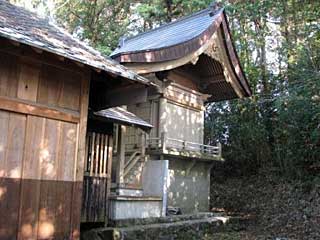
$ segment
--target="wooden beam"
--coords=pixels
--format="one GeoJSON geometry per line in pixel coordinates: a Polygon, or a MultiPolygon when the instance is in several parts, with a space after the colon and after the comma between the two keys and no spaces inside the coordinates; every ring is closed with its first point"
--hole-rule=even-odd
{"type": "Polygon", "coordinates": [[[85,66],[84,64],[79,62],[75,61],[75,64],[80,67],[81,67],[81,68],[85,66]]]}
{"type": "Polygon", "coordinates": [[[148,89],[144,86],[138,85],[131,85],[128,87],[113,89],[108,91],[107,89],[100,89],[99,92],[96,92],[93,98],[99,100],[97,101],[93,101],[93,103],[92,108],[96,111],[104,109],[110,107],[120,106],[123,105],[141,103],[146,102],[147,100],[148,89]]]}
{"type": "Polygon", "coordinates": [[[57,55],[56,54],[56,58],[60,61],[63,62],[65,59],[63,56],[57,55]]]}
{"type": "Polygon", "coordinates": [[[92,68],[98,73],[100,73],[102,70],[94,67],[92,68]]]}
{"type": "Polygon", "coordinates": [[[205,109],[203,105],[197,104],[190,104],[190,102],[189,102],[178,100],[176,98],[168,96],[165,96],[165,97],[168,101],[169,102],[175,105],[183,107],[189,109],[197,111],[201,111],[205,109]]]}
{"type": "Polygon", "coordinates": [[[218,74],[210,76],[202,78],[201,77],[200,87],[202,88],[206,88],[210,85],[212,84],[226,82],[226,80],[224,74],[218,74]]]}
{"type": "Polygon", "coordinates": [[[9,54],[15,55],[28,62],[34,62],[40,64],[44,64],[56,67],[65,70],[80,73],[86,72],[85,68],[81,68],[72,60],[65,61],[68,59],[66,59],[62,56],[55,54],[49,52],[43,51],[41,55],[35,52],[35,51],[32,47],[25,45],[22,44],[18,45],[11,43],[14,41],[10,41],[6,39],[0,37],[0,51],[9,54]]]}
{"type": "Polygon", "coordinates": [[[46,106],[46,105],[31,102],[20,100],[13,98],[4,97],[0,97],[0,109],[20,113],[37,116],[64,121],[68,122],[77,123],[79,122],[80,116],[78,112],[72,111],[61,110],[56,108],[46,106]]]}
{"type": "Polygon", "coordinates": [[[11,44],[18,47],[19,45],[20,47],[20,43],[16,41],[12,40],[9,40],[11,44]]]}
{"type": "Polygon", "coordinates": [[[36,53],[41,54],[43,53],[43,50],[35,47],[31,47],[36,53]]]}

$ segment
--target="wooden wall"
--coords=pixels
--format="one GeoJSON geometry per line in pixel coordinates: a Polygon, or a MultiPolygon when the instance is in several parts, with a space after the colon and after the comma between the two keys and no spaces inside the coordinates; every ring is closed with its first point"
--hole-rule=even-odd
{"type": "Polygon", "coordinates": [[[173,82],[164,89],[163,98],[160,102],[160,121],[159,132],[164,131],[167,133],[167,137],[197,143],[203,144],[204,130],[204,107],[203,94],[200,93],[196,86],[196,78],[184,72],[175,70],[169,72],[168,77],[173,82]]]}
{"type": "MultiPolygon", "coordinates": [[[[153,138],[159,136],[158,130],[159,118],[158,120],[159,106],[159,100],[157,99],[152,99],[144,103],[128,105],[127,110],[135,114],[142,119],[149,123],[153,125],[153,127],[148,135],[153,138]]],[[[125,135],[125,139],[126,149],[130,151],[137,148],[141,147],[141,136],[142,130],[136,127],[127,127],[127,130],[125,135]]]]}
{"type": "Polygon", "coordinates": [[[162,111],[160,114],[162,120],[160,124],[160,128],[167,133],[167,137],[170,138],[187,141],[195,143],[203,144],[204,118],[204,111],[199,110],[187,107],[183,105],[177,104],[177,102],[172,101],[165,99],[167,100],[160,103],[164,106],[161,106],[162,111]]]}
{"type": "Polygon", "coordinates": [[[21,50],[8,51],[2,46],[0,50],[0,179],[0,239],[78,239],[80,234],[81,201],[86,128],[90,71],[84,68],[69,68],[66,62],[57,59],[57,64],[40,53],[27,55],[21,50]]]}
{"type": "MultiPolygon", "coordinates": [[[[149,135],[151,138],[160,137],[162,131],[167,132],[167,137],[196,143],[203,144],[204,132],[204,104],[201,93],[193,89],[188,85],[184,85],[178,84],[184,82],[179,78],[173,78],[175,82],[166,87],[163,92],[163,98],[158,99],[152,98],[148,102],[141,104],[128,105],[127,109],[141,118],[150,123],[154,126],[149,135]]],[[[139,129],[132,127],[128,127],[125,137],[126,146],[126,150],[130,151],[139,147],[141,143],[141,134],[139,129]]],[[[175,77],[173,74],[171,77],[175,77]]]]}

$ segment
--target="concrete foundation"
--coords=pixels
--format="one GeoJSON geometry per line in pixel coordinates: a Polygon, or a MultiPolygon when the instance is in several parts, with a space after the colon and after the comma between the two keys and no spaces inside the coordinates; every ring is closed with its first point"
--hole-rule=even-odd
{"type": "Polygon", "coordinates": [[[128,219],[139,218],[161,217],[162,211],[162,199],[153,197],[132,197],[118,196],[110,198],[110,207],[109,218],[112,220],[128,219]]]}
{"type": "Polygon", "coordinates": [[[165,216],[166,210],[168,170],[168,160],[161,160],[157,161],[150,161],[146,162],[142,175],[142,189],[117,188],[115,192],[116,195],[110,198],[109,217],[112,221],[127,219],[157,218],[165,216]]]}
{"type": "Polygon", "coordinates": [[[167,200],[170,207],[179,207],[182,211],[183,215],[184,214],[199,212],[204,212],[209,210],[210,184],[210,172],[208,169],[210,168],[210,164],[206,162],[195,161],[182,159],[169,159],[169,171],[168,192],[168,196],[167,200]]]}
{"type": "Polygon", "coordinates": [[[142,178],[142,184],[143,188],[144,196],[157,196],[161,197],[162,201],[162,212],[161,216],[165,216],[166,214],[167,203],[168,181],[169,172],[168,169],[169,161],[167,160],[154,160],[152,161],[148,161],[145,166],[143,171],[142,178]]]}

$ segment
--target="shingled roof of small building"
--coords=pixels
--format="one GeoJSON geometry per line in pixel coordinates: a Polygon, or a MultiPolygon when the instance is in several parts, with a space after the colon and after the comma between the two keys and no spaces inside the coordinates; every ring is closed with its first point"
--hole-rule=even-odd
{"type": "Polygon", "coordinates": [[[97,112],[94,112],[93,115],[97,117],[101,117],[106,119],[112,122],[121,124],[126,125],[139,127],[145,131],[150,131],[153,126],[149,123],[145,121],[133,113],[126,110],[120,107],[113,107],[115,108],[104,109],[106,110],[101,110],[97,112]]]}
{"type": "Polygon", "coordinates": [[[150,84],[148,80],[129,70],[112,59],[102,56],[102,54],[90,47],[73,36],[49,21],[50,20],[41,18],[35,14],[20,7],[11,4],[3,0],[0,0],[0,36],[21,43],[49,52],[66,58],[95,68],[101,70],[135,81],[146,84],[150,84]]]}

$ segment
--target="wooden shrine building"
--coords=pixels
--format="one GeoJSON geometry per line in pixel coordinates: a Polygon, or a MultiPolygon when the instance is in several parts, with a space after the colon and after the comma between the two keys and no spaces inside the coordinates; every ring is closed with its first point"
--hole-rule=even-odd
{"type": "MultiPolygon", "coordinates": [[[[95,203],[91,200],[89,205],[86,200],[96,198],[87,193],[82,202],[82,190],[90,189],[87,185],[102,182],[104,187],[99,189],[105,193],[99,195],[106,201],[100,205],[104,222],[107,215],[108,192],[110,188],[113,138],[113,124],[102,124],[105,119],[112,119],[112,112],[101,121],[101,109],[146,101],[148,87],[151,85],[147,79],[141,77],[110,59],[104,57],[99,53],[73,37],[63,30],[30,12],[10,4],[6,1],[0,0],[0,240],[26,239],[79,239],[81,218],[85,220],[91,217],[91,209],[85,209],[95,203]],[[88,144],[94,149],[95,155],[88,160],[88,144]],[[83,188],[83,180],[86,171],[85,186],[83,188]],[[93,116],[88,117],[88,109],[93,116]],[[90,140],[86,145],[86,135],[90,140]]],[[[126,118],[117,119],[120,123],[133,121],[132,115],[126,118]]]]}
{"type": "MultiPolygon", "coordinates": [[[[161,196],[164,203],[164,208],[173,207],[179,208],[182,213],[189,213],[209,210],[210,182],[210,171],[214,162],[223,160],[221,153],[221,145],[217,142],[204,144],[204,112],[206,103],[248,97],[252,94],[232,41],[225,11],[217,5],[213,5],[206,9],[143,33],[129,38],[121,38],[118,48],[112,53],[111,57],[130,69],[135,71],[159,86],[157,89],[151,88],[148,93],[148,99],[147,103],[127,105],[127,109],[143,119],[149,121],[154,127],[146,139],[146,154],[149,160],[167,160],[169,163],[165,189],[165,193],[161,196]]],[[[135,128],[126,132],[126,152],[128,156],[125,164],[135,170],[145,168],[145,161],[133,161],[131,156],[139,149],[139,139],[135,128]]],[[[144,185],[132,179],[137,173],[128,169],[124,169],[124,179],[123,183],[124,187],[132,186],[144,194],[144,185]]]]}

